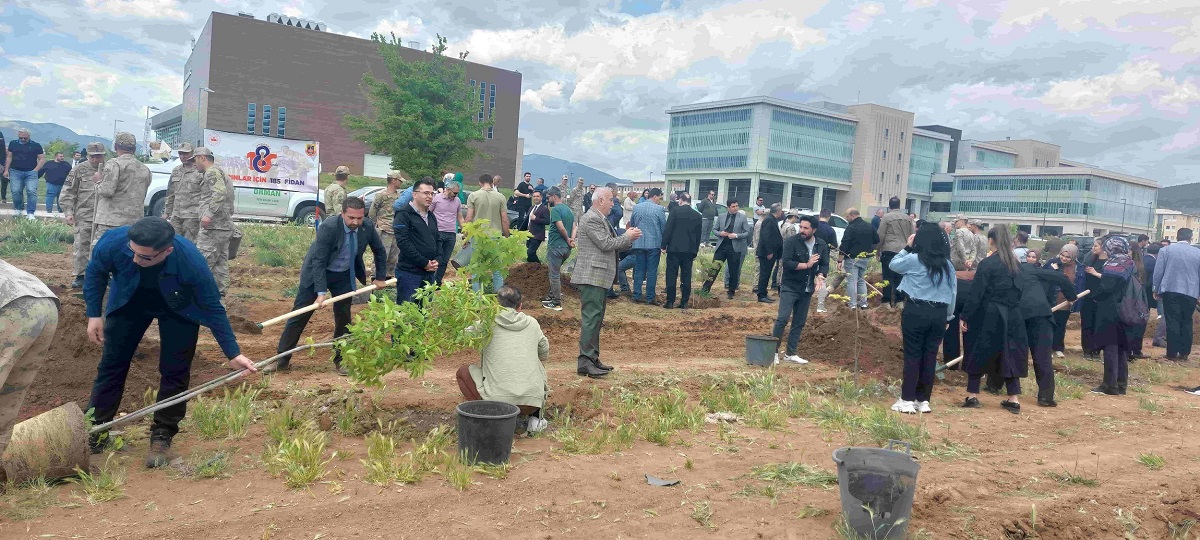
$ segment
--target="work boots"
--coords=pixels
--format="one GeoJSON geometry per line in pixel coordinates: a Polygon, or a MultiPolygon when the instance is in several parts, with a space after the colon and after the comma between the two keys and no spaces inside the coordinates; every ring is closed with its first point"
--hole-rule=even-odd
{"type": "Polygon", "coordinates": [[[158,468],[166,466],[170,461],[171,436],[163,432],[154,432],[151,434],[150,447],[146,458],[145,465],[148,468],[158,468]]]}
{"type": "Polygon", "coordinates": [[[70,284],[70,289],[79,289],[83,287],[84,283],[84,279],[85,275],[76,275],[74,280],[70,284]]]}

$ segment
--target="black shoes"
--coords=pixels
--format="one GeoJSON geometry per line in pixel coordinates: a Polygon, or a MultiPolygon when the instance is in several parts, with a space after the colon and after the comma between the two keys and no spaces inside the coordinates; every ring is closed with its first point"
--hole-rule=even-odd
{"type": "Polygon", "coordinates": [[[1091,392],[1095,394],[1110,395],[1120,395],[1120,392],[1115,388],[1107,386],[1103,384],[1091,390],[1091,392]]]}
{"type": "Polygon", "coordinates": [[[776,301],[766,296],[759,296],[757,300],[758,302],[763,303],[773,303],[776,301]]]}
{"type": "Polygon", "coordinates": [[[577,374],[591,378],[602,378],[607,376],[608,372],[599,368],[594,365],[588,364],[577,369],[577,374]]]}
{"type": "Polygon", "coordinates": [[[1005,409],[1014,414],[1020,414],[1021,407],[1019,403],[1006,400],[1001,402],[1001,406],[1005,409]]]}
{"type": "Polygon", "coordinates": [[[603,364],[601,361],[597,360],[595,362],[595,366],[601,370],[608,372],[612,371],[614,367],[607,365],[603,364]]]}
{"type": "Polygon", "coordinates": [[[1052,399],[1038,399],[1037,405],[1041,407],[1057,407],[1057,402],[1052,399]]]}
{"type": "Polygon", "coordinates": [[[685,301],[684,303],[682,303],[677,307],[680,309],[688,309],[688,305],[685,301]]]}
{"type": "Polygon", "coordinates": [[[735,292],[733,291],[727,291],[727,299],[731,300],[734,298],[735,292]]]}
{"type": "Polygon", "coordinates": [[[966,398],[961,406],[963,408],[982,408],[982,405],[977,398],[973,397],[966,398]]]}
{"type": "Polygon", "coordinates": [[[148,468],[159,468],[168,465],[170,459],[169,454],[171,446],[171,438],[164,435],[152,434],[150,443],[150,447],[144,464],[148,468]]]}
{"type": "Polygon", "coordinates": [[[334,365],[335,371],[338,375],[343,377],[348,376],[348,372],[346,368],[342,366],[340,362],[335,362],[334,365]]]}
{"type": "Polygon", "coordinates": [[[643,304],[647,303],[647,302],[640,298],[636,297],[633,297],[631,301],[636,304],[643,304]]]}
{"type": "Polygon", "coordinates": [[[665,309],[673,309],[674,307],[673,303],[672,302],[668,302],[662,305],[662,307],[665,309]]]}
{"type": "Polygon", "coordinates": [[[70,289],[79,289],[83,287],[84,283],[84,275],[77,275],[74,280],[70,284],[70,289]]]}

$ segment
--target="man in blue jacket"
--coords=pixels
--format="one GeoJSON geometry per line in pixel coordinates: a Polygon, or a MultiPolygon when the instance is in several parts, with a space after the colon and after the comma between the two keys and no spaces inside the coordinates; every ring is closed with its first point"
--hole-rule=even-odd
{"type": "MultiPolygon", "coordinates": [[[[149,325],[157,319],[160,335],[159,368],[161,379],[157,396],[160,401],[187,390],[200,326],[209,327],[232,368],[256,371],[252,361],[242,354],[232,330],[215,281],[203,256],[191,242],[176,234],[169,222],[159,217],[145,217],[130,225],[116,228],[105,233],[96,245],[86,271],[84,290],[88,320],[87,335],[92,342],[104,346],[88,407],[96,424],[112,421],[118,409],[131,361],[149,325]],[[107,289],[108,299],[102,302],[107,289]]],[[[155,412],[150,435],[151,443],[145,466],[153,468],[167,465],[171,442],[186,411],[186,403],[180,403],[155,412]]],[[[93,452],[99,452],[103,447],[100,435],[93,435],[90,441],[93,452]]]]}

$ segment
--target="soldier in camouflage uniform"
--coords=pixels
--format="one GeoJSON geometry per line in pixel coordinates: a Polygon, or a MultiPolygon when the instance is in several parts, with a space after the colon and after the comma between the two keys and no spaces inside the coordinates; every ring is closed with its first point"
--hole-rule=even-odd
{"type": "Polygon", "coordinates": [[[3,390],[0,394],[0,455],[8,444],[27,389],[31,385],[54,338],[58,320],[58,298],[37,278],[0,259],[0,386],[3,390]]]}
{"type": "Polygon", "coordinates": [[[82,288],[84,275],[91,254],[93,234],[93,221],[96,203],[96,187],[102,179],[102,172],[105,154],[104,144],[93,141],[86,146],[87,160],[76,165],[68,175],[60,200],[68,225],[74,226],[73,274],[75,278],[70,286],[75,289],[82,288]]]}
{"type": "Polygon", "coordinates": [[[178,156],[181,163],[173,169],[169,180],[167,196],[165,202],[163,218],[169,220],[176,232],[194,243],[197,241],[200,225],[200,217],[198,213],[198,202],[200,198],[203,178],[195,167],[192,155],[194,148],[189,142],[183,142],[178,150],[178,156]]]}
{"type": "Polygon", "coordinates": [[[391,277],[398,262],[399,252],[399,247],[396,242],[393,227],[394,210],[393,205],[400,195],[399,187],[404,180],[398,170],[391,170],[387,176],[387,188],[376,193],[367,217],[374,221],[375,227],[385,246],[387,254],[387,270],[384,274],[391,277]]]}
{"type": "Polygon", "coordinates": [[[200,229],[196,245],[205,258],[216,282],[221,296],[225,295],[229,281],[228,258],[229,243],[234,229],[232,218],[234,210],[234,189],[232,183],[222,170],[215,165],[212,152],[205,147],[197,147],[194,151],[194,158],[196,169],[202,176],[203,180],[198,200],[198,210],[200,229]]]}
{"type": "Polygon", "coordinates": [[[347,195],[345,187],[348,180],[349,170],[347,166],[338,166],[335,171],[335,182],[326,188],[324,200],[326,211],[325,213],[326,217],[334,217],[340,214],[342,209],[342,204],[347,195]]]}
{"type": "Polygon", "coordinates": [[[97,198],[92,239],[98,242],[104,233],[111,229],[131,224],[144,216],[144,208],[145,196],[151,180],[151,173],[147,166],[137,160],[134,154],[136,150],[136,141],[133,135],[126,132],[116,134],[113,148],[118,157],[105,163],[102,182],[96,187],[97,198]]]}

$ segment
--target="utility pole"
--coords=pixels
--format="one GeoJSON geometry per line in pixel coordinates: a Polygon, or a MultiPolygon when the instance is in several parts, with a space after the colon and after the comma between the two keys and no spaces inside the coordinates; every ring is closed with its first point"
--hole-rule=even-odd
{"type": "Polygon", "coordinates": [[[151,110],[158,111],[159,109],[153,106],[147,106],[146,111],[144,128],[143,141],[145,151],[145,155],[148,159],[150,154],[149,139],[150,127],[150,122],[149,118],[151,110]]]}
{"type": "Polygon", "coordinates": [[[1126,208],[1126,203],[1127,199],[1122,198],[1122,208],[1121,229],[1121,233],[1124,233],[1125,216],[1126,208]]]}
{"type": "Polygon", "coordinates": [[[123,123],[123,120],[120,120],[114,119],[113,140],[114,146],[117,133],[117,124],[119,123],[123,123]]]}

